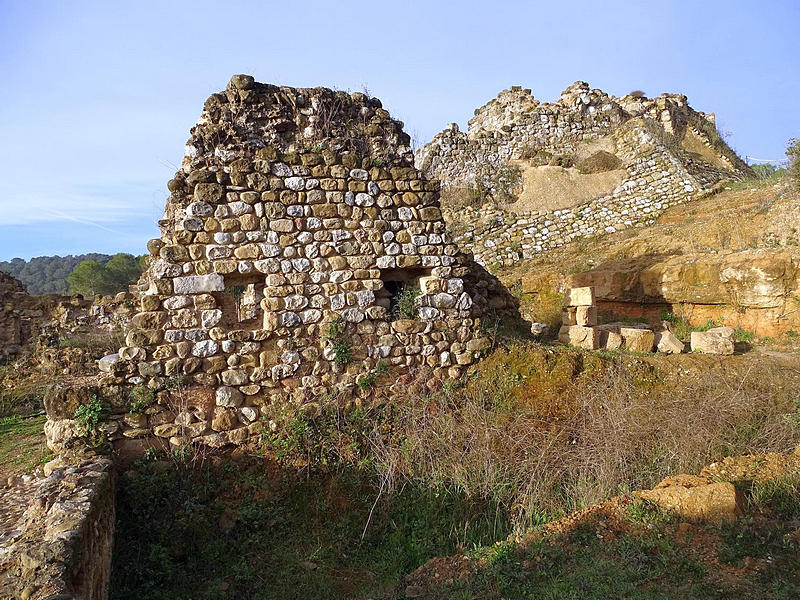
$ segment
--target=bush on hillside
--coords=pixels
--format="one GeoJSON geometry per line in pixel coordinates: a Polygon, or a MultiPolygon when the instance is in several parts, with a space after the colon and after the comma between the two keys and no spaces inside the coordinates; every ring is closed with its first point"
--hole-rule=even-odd
{"type": "Polygon", "coordinates": [[[600,150],[578,163],[577,167],[580,172],[585,174],[606,172],[620,168],[622,161],[615,155],[606,151],[600,150]]]}
{"type": "Polygon", "coordinates": [[[788,165],[787,170],[789,175],[795,183],[798,188],[800,188],[800,139],[792,139],[789,143],[786,153],[788,160],[788,165]]]}
{"type": "Polygon", "coordinates": [[[87,297],[98,295],[112,295],[125,290],[139,278],[145,266],[145,262],[142,258],[138,259],[129,254],[120,253],[115,255],[105,264],[95,260],[82,261],[66,278],[69,285],[69,294],[80,294],[87,297]]]}

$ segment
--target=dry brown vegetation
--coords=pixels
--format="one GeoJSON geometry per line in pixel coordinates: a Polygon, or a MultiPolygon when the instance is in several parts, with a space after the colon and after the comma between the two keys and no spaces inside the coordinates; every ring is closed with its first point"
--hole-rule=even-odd
{"type": "Polygon", "coordinates": [[[614,495],[651,486],[669,474],[696,471],[704,465],[729,455],[792,450],[800,441],[800,406],[796,392],[800,379],[796,363],[788,364],[743,356],[723,362],[709,357],[688,356],[672,361],[626,355],[601,355],[529,345],[498,350],[484,361],[460,389],[397,401],[393,436],[376,438],[373,449],[383,478],[390,487],[412,479],[454,486],[471,496],[494,498],[510,511],[519,530],[614,495]]]}

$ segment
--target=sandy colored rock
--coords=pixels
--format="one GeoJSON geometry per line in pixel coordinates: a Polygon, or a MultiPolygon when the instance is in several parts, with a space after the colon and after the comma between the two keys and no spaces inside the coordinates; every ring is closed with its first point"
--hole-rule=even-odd
{"type": "Polygon", "coordinates": [[[652,352],[655,341],[655,335],[653,331],[647,329],[626,327],[620,328],[620,335],[622,338],[624,347],[631,352],[640,352],[647,353],[652,352]]]}
{"type": "Polygon", "coordinates": [[[599,337],[598,333],[594,328],[576,325],[572,326],[561,326],[558,338],[561,343],[567,344],[589,350],[593,350],[599,348],[599,337]]]}
{"type": "Polygon", "coordinates": [[[570,307],[587,306],[593,306],[595,302],[595,295],[594,288],[590,286],[583,287],[575,287],[568,289],[565,295],[565,305],[570,307]]]}
{"type": "Polygon", "coordinates": [[[576,309],[576,324],[589,327],[597,325],[597,309],[593,306],[578,306],[576,309]]]}
{"type": "Polygon", "coordinates": [[[673,511],[682,517],[693,520],[717,523],[734,521],[741,511],[742,500],[734,485],[729,482],[708,483],[701,478],[696,478],[689,476],[686,480],[666,481],[652,490],[636,492],[639,497],[654,503],[665,509],[673,511]]]}
{"type": "Polygon", "coordinates": [[[690,347],[693,352],[700,352],[707,354],[732,355],[734,353],[733,328],[727,327],[720,327],[702,331],[691,332],[690,347]]]}

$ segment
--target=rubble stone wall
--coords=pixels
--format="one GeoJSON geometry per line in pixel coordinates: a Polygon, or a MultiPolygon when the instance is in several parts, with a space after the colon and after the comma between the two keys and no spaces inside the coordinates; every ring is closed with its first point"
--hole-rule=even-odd
{"type": "Polygon", "coordinates": [[[169,183],[170,195],[161,225],[162,237],[148,243],[152,261],[143,279],[139,313],[132,318],[126,342],[102,383],[111,386],[145,386],[158,392],[178,379],[186,391],[180,404],[165,400],[139,414],[117,415],[118,437],[158,436],[179,444],[189,439],[215,445],[242,441],[262,430],[259,419],[286,402],[314,410],[324,403],[368,395],[371,387],[358,382],[378,370],[389,369],[388,385],[399,385],[404,374],[425,372],[436,378],[456,377],[490,344],[479,328],[482,309],[501,287],[471,270],[481,269],[460,252],[448,233],[439,206],[439,185],[414,168],[409,139],[377,99],[320,88],[299,89],[255,83],[249,76],[235,76],[225,91],[210,97],[188,143],[182,168],[169,183]],[[402,288],[413,289],[400,307],[402,288]]]}
{"type": "Polygon", "coordinates": [[[457,234],[454,241],[483,265],[510,265],[515,261],[583,237],[617,231],[638,224],[647,224],[670,205],[698,198],[726,178],[739,179],[752,173],[716,133],[711,116],[692,110],[684,96],[665,94],[653,100],[631,96],[618,99],[579,81],[568,88],[555,104],[540,103],[526,90],[512,87],[477,111],[465,134],[452,124],[416,153],[416,165],[429,176],[439,178],[444,186],[459,187],[481,185],[492,192],[499,169],[524,159],[534,160],[543,153],[547,156],[570,155],[584,144],[603,139],[621,161],[627,173],[622,183],[609,193],[569,209],[515,213],[491,202],[482,206],[445,209],[445,218],[457,234]],[[715,165],[681,149],[680,142],[689,130],[715,158],[715,165]]]}

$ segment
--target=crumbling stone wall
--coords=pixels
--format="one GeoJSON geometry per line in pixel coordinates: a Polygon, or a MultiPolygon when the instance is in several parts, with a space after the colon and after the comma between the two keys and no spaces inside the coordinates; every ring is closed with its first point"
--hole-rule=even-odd
{"type": "Polygon", "coordinates": [[[156,390],[179,378],[189,389],[181,406],[152,406],[145,415],[118,415],[119,437],[159,436],[177,442],[195,440],[215,445],[241,441],[261,431],[259,418],[286,402],[313,410],[324,403],[370,393],[356,384],[384,362],[393,384],[404,374],[423,371],[435,378],[457,377],[489,343],[480,330],[481,304],[487,303],[492,283],[472,273],[475,289],[464,288],[470,264],[452,242],[439,208],[439,185],[414,168],[408,137],[377,99],[322,88],[299,89],[256,83],[251,76],[235,76],[224,92],[210,96],[188,142],[182,168],[169,183],[170,196],[160,225],[162,237],[147,244],[153,258],[142,282],[141,303],[118,359],[107,361],[106,385],[144,385],[156,390]],[[413,297],[399,313],[399,290],[411,288],[413,297]]]}
{"type": "Polygon", "coordinates": [[[107,598],[115,527],[114,473],[109,459],[96,456],[55,459],[45,467],[45,476],[26,475],[7,482],[0,496],[0,598],[42,600],[55,598],[83,600],[103,600],[107,598]]]}
{"type": "Polygon", "coordinates": [[[25,307],[29,302],[30,297],[27,293],[25,286],[19,281],[10,275],[0,271],[0,358],[17,352],[31,337],[31,328],[26,314],[25,307]]]}
{"type": "Polygon", "coordinates": [[[723,179],[739,179],[752,173],[716,133],[711,116],[692,110],[685,96],[665,94],[653,100],[630,95],[620,99],[590,88],[583,82],[575,82],[554,104],[538,103],[527,89],[510,88],[476,112],[465,134],[453,123],[416,154],[416,165],[429,176],[439,178],[443,185],[455,187],[480,185],[492,192],[499,169],[524,159],[573,154],[582,144],[602,139],[608,141],[627,172],[624,180],[610,193],[566,210],[510,212],[495,204],[445,209],[445,218],[459,233],[454,240],[460,247],[474,253],[476,260],[483,265],[508,265],[521,258],[561,245],[580,237],[612,232],[639,224],[648,224],[668,206],[698,198],[723,179]],[[681,149],[681,141],[689,130],[717,159],[717,166],[681,149]]]}

